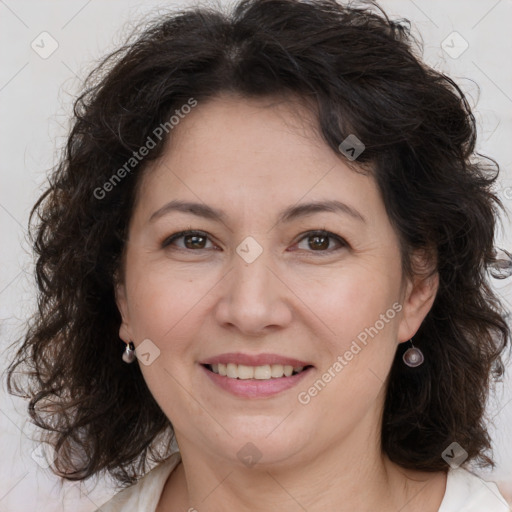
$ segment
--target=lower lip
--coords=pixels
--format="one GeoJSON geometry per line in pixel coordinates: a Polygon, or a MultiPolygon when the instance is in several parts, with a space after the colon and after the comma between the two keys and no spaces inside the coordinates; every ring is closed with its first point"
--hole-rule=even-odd
{"type": "Polygon", "coordinates": [[[217,374],[200,365],[202,369],[207,375],[211,381],[221,388],[236,396],[246,398],[263,398],[272,396],[289,389],[298,384],[314,367],[310,367],[299,373],[288,377],[274,378],[266,380],[252,379],[241,379],[231,378],[217,374]]]}

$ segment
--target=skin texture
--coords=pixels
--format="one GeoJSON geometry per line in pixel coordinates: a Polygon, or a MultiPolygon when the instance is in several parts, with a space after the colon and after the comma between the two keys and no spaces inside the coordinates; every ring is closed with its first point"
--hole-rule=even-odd
{"type": "Polygon", "coordinates": [[[222,96],[200,104],[178,124],[162,157],[146,169],[130,223],[123,280],[115,292],[122,317],[120,338],[137,346],[147,337],[160,349],[160,356],[148,366],[139,363],[149,389],[173,425],[183,461],[167,482],[157,510],[187,510],[191,506],[201,512],[224,510],[339,510],[437,510],[445,490],[445,474],[407,471],[390,462],[380,451],[380,425],[386,382],[397,345],[413,337],[431,306],[438,286],[437,277],[407,279],[402,274],[398,238],[391,225],[373,177],[355,172],[318,137],[313,115],[298,102],[222,96]],[[275,353],[307,361],[315,367],[298,385],[273,397],[252,399],[236,397],[213,385],[198,362],[226,352],[275,353]],[[298,393],[306,390],[349,349],[357,335],[371,326],[397,302],[402,308],[307,406],[298,402],[298,393]],[[341,212],[320,212],[284,223],[277,223],[279,212],[290,205],[337,199],[360,213],[365,222],[341,212]],[[150,223],[149,216],[173,199],[205,203],[226,212],[224,223],[181,212],[171,212],[150,223]],[[248,235],[254,238],[264,251],[254,262],[246,263],[235,250],[248,235]],[[163,249],[162,242],[174,233],[189,229],[204,231],[208,237],[195,245],[183,237],[163,249]],[[247,442],[253,443],[262,455],[256,466],[246,467],[236,455],[247,442]],[[319,249],[309,232],[324,229],[347,241],[341,244],[333,238],[319,249]]]}

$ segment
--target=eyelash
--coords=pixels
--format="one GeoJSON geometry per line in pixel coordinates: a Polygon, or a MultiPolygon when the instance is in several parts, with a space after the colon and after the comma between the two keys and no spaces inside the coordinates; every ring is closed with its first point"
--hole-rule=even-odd
{"type": "MultiPolygon", "coordinates": [[[[314,230],[303,233],[300,239],[295,243],[299,243],[305,239],[316,236],[324,236],[336,240],[341,247],[337,249],[317,250],[319,251],[310,250],[306,252],[329,254],[332,253],[343,248],[348,248],[349,246],[345,239],[335,234],[324,229],[314,230]]],[[[176,240],[188,236],[198,236],[205,237],[209,239],[208,234],[202,231],[189,229],[191,230],[187,230],[178,232],[166,238],[161,245],[162,248],[167,248],[176,240]]],[[[179,250],[191,252],[195,252],[207,250],[206,248],[200,249],[176,248],[179,250]]]]}

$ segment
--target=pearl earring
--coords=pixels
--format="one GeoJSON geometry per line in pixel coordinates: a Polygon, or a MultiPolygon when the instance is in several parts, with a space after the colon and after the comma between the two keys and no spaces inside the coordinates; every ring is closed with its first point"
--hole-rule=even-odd
{"type": "Polygon", "coordinates": [[[130,341],[126,346],[125,350],[123,353],[122,357],[123,361],[129,364],[133,362],[136,358],[135,352],[135,348],[134,343],[130,341]]]}
{"type": "Polygon", "coordinates": [[[424,363],[424,356],[422,352],[419,348],[415,347],[410,339],[412,347],[406,350],[403,355],[403,360],[406,365],[410,367],[417,367],[424,363]]]}

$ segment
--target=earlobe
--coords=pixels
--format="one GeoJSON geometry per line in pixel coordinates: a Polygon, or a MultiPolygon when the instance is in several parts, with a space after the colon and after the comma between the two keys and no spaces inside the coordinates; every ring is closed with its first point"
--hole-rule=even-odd
{"type": "Polygon", "coordinates": [[[408,281],[403,302],[402,316],[398,331],[398,342],[406,342],[414,336],[433,305],[439,285],[439,275],[437,271],[426,273],[416,274],[413,278],[408,281]]]}
{"type": "Polygon", "coordinates": [[[119,330],[119,335],[122,340],[128,343],[133,339],[129,325],[129,318],[127,302],[126,293],[126,288],[124,283],[119,282],[115,284],[115,297],[116,303],[122,319],[121,324],[119,330]]]}

